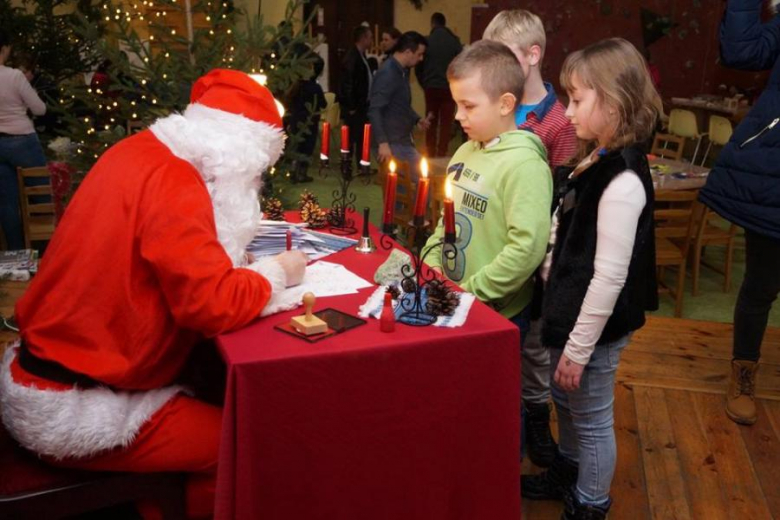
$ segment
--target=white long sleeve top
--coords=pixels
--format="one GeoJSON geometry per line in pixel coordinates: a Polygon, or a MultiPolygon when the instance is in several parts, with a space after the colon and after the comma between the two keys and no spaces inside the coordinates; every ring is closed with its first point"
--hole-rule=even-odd
{"type": "Polygon", "coordinates": [[[0,64],[0,133],[19,135],[35,133],[33,123],[27,114],[28,109],[37,116],[45,114],[46,106],[21,71],[0,64]]]}
{"type": "MultiPolygon", "coordinates": [[[[574,362],[585,365],[589,360],[608,320],[612,313],[618,297],[625,284],[632,254],[640,215],[647,202],[643,186],[638,176],[631,171],[624,171],[615,177],[604,191],[598,205],[597,242],[594,264],[594,272],[580,310],[577,320],[564,349],[564,354],[574,362]]],[[[543,280],[547,281],[552,260],[552,247],[550,247],[542,267],[541,273],[543,280]]],[[[551,236],[551,244],[554,245],[558,224],[557,211],[553,217],[551,236]]]]}

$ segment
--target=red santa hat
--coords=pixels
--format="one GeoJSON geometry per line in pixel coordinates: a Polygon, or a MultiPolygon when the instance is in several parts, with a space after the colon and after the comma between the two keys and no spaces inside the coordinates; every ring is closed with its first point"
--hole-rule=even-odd
{"type": "Polygon", "coordinates": [[[197,103],[215,109],[242,116],[254,121],[265,123],[282,130],[283,124],[276,103],[270,91],[244,72],[227,69],[214,69],[197,80],[191,89],[191,103],[197,103]]]}

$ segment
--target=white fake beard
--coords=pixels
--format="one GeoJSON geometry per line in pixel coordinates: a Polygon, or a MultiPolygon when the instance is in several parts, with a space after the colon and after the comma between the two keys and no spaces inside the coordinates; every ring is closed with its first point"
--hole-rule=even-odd
{"type": "Polygon", "coordinates": [[[778,10],[778,6],[780,5],[780,0],[770,0],[769,3],[769,9],[772,14],[777,14],[778,10]]]}
{"type": "Polygon", "coordinates": [[[183,115],[175,114],[159,120],[151,126],[152,132],[178,157],[190,163],[199,171],[206,185],[212,200],[218,238],[235,266],[245,265],[245,251],[255,234],[261,218],[258,195],[261,187],[261,174],[276,162],[281,154],[284,144],[284,135],[281,129],[234,114],[214,109],[198,104],[188,105],[183,115]]]}

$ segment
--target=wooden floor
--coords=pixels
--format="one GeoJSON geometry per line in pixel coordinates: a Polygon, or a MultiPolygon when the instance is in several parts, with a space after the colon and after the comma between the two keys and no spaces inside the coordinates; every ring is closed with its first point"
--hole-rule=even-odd
{"type": "MultiPolygon", "coordinates": [[[[647,325],[635,335],[620,362],[615,399],[615,426],[618,449],[618,463],[612,487],[613,506],[609,516],[614,520],[668,519],[691,520],[730,519],[747,520],[780,519],[780,329],[768,329],[762,348],[762,364],[758,375],[759,421],[752,427],[737,426],[724,413],[725,393],[730,367],[732,326],[725,324],[668,318],[650,318],[647,325]]],[[[524,520],[558,520],[561,508],[559,503],[523,501],[524,520]]],[[[539,469],[526,460],[523,473],[538,473],[539,469]]]]}
{"type": "MultiPolygon", "coordinates": [[[[620,362],[615,400],[615,424],[618,448],[618,464],[612,488],[613,506],[609,517],[614,520],[670,519],[689,520],[731,519],[746,520],[780,519],[780,329],[768,329],[762,349],[762,365],[758,376],[759,420],[753,427],[736,426],[724,413],[724,395],[730,370],[732,326],[725,324],[668,318],[650,318],[647,325],[633,337],[620,362]]],[[[524,520],[558,520],[561,507],[559,503],[523,501],[524,520]]],[[[22,293],[26,284],[0,281],[0,314],[12,315],[13,303],[22,293]]],[[[523,473],[535,473],[540,470],[526,460],[523,473]]],[[[7,332],[0,332],[0,345],[16,336],[7,332]]]]}

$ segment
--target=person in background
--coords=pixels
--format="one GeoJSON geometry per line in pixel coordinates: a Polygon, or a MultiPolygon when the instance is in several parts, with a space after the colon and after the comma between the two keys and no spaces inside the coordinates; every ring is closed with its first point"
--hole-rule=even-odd
{"type": "Polygon", "coordinates": [[[721,61],[723,65],[745,70],[772,70],[768,84],[752,109],[736,129],[728,143],[721,152],[699,196],[700,200],[726,219],[745,229],[745,274],[734,311],[732,368],[726,402],[726,415],[738,424],[753,425],[757,419],[755,388],[762,343],[770,310],[780,291],[780,161],[780,40],[778,36],[780,16],[775,13],[771,20],[762,23],[763,0],[728,0],[720,31],[721,61]]]}
{"type": "Polygon", "coordinates": [[[462,45],[459,39],[446,25],[446,18],[442,13],[436,12],[431,17],[431,32],[428,38],[428,45],[424,60],[416,68],[415,72],[425,94],[426,114],[430,121],[430,125],[426,132],[426,150],[428,155],[432,157],[448,156],[448,149],[451,136],[456,106],[451,94],[447,79],[447,69],[452,60],[462,51],[462,45]]]}
{"type": "Polygon", "coordinates": [[[420,117],[413,109],[409,76],[410,69],[418,64],[423,58],[427,43],[425,37],[414,31],[403,33],[396,46],[393,54],[378,72],[371,89],[369,115],[375,140],[378,144],[378,160],[383,163],[392,157],[408,163],[413,179],[417,180],[420,155],[414,144],[412,133],[416,124],[423,130],[428,129],[428,121],[420,117]]]}
{"type": "MultiPolygon", "coordinates": [[[[485,39],[498,41],[508,46],[516,56],[526,77],[525,87],[515,115],[515,121],[519,128],[533,132],[540,138],[545,146],[548,162],[553,170],[567,162],[577,151],[577,138],[574,128],[565,116],[565,109],[559,101],[551,84],[544,82],[541,76],[541,69],[546,43],[546,37],[544,27],[539,17],[529,11],[518,9],[502,11],[495,16],[484,32],[485,39]]],[[[549,467],[556,455],[557,447],[550,430],[550,368],[549,351],[541,344],[540,335],[541,323],[535,315],[528,336],[523,339],[522,390],[525,447],[529,457],[534,464],[541,467],[549,467]]]]}
{"type": "Polygon", "coordinates": [[[291,179],[293,183],[314,181],[307,173],[318,137],[318,131],[321,112],[327,105],[322,88],[317,81],[324,68],[324,61],[318,56],[314,57],[312,75],[307,79],[301,79],[295,84],[287,96],[289,109],[285,118],[285,127],[288,135],[298,134],[298,141],[294,145],[294,151],[297,155],[294,159],[294,165],[291,179]]]}
{"type": "Polygon", "coordinates": [[[374,71],[369,64],[366,54],[372,43],[372,33],[369,27],[361,25],[353,29],[353,38],[354,44],[347,52],[342,61],[340,89],[338,95],[338,99],[341,109],[341,119],[349,127],[350,137],[350,147],[355,163],[359,167],[363,139],[364,125],[368,122],[369,96],[374,71]]]}
{"type": "Polygon", "coordinates": [[[559,172],[569,175],[559,176],[548,253],[540,269],[543,290],[534,295],[542,300],[542,342],[550,351],[553,380],[552,393],[558,417],[559,452],[549,469],[538,475],[522,475],[521,492],[526,499],[547,500],[564,499],[565,508],[562,520],[605,520],[611,505],[610,490],[617,460],[613,410],[615,375],[623,349],[629,344],[632,333],[645,325],[645,311],[658,309],[653,211],[654,191],[647,160],[641,144],[653,131],[663,104],[651,81],[644,58],[632,44],[618,37],[599,41],[566,57],[561,73],[561,82],[570,99],[566,114],[584,145],[576,165],[559,172]]]}
{"type": "Polygon", "coordinates": [[[19,202],[19,188],[17,178],[17,167],[37,167],[46,165],[46,157],[34,128],[33,122],[27,114],[28,110],[37,117],[46,113],[46,106],[32,87],[23,72],[5,65],[11,53],[11,42],[5,34],[0,32],[0,221],[8,249],[13,250],[23,248],[25,243],[23,233],[19,202]]]}
{"type": "Polygon", "coordinates": [[[379,58],[380,67],[392,54],[393,50],[401,36],[401,32],[394,27],[387,27],[382,30],[380,43],[380,47],[382,54],[379,58]]]}

